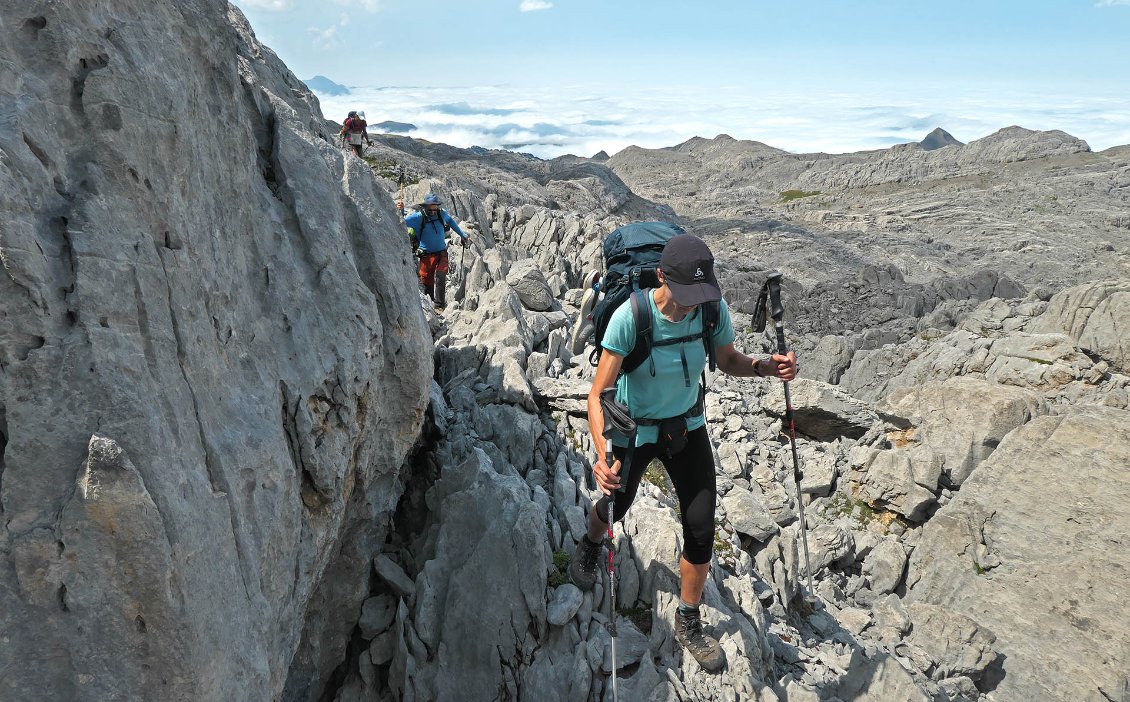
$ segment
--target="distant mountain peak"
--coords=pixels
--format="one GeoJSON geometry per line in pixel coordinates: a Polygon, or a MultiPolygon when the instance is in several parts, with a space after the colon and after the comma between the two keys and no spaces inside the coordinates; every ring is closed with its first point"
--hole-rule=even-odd
{"type": "Polygon", "coordinates": [[[924,150],[933,150],[942,148],[948,146],[963,146],[964,144],[956,139],[941,127],[937,127],[926,136],[918,145],[924,150]]]}
{"type": "Polygon", "coordinates": [[[312,79],[302,81],[313,91],[333,96],[338,96],[351,94],[351,91],[346,87],[335,82],[324,76],[316,75],[312,79]]]}
{"type": "Polygon", "coordinates": [[[384,132],[398,134],[407,134],[417,129],[416,124],[389,120],[385,120],[372,126],[384,132]]]}

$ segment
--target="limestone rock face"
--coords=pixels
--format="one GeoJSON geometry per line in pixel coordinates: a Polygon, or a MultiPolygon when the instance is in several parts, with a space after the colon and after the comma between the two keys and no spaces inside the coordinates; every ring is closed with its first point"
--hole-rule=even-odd
{"type": "Polygon", "coordinates": [[[1130,336],[1123,325],[1130,316],[1130,281],[1107,281],[1075,287],[1057,294],[1049,302],[1048,308],[1034,327],[1033,332],[1058,332],[1067,334],[1081,347],[1105,359],[1116,369],[1124,373],[1130,373],[1130,336]]]}
{"type": "Polygon", "coordinates": [[[921,542],[912,555],[907,576],[908,599],[949,607],[996,634],[995,648],[1003,654],[1002,671],[995,695],[1000,699],[1103,699],[1098,690],[1117,691],[1125,671],[1118,663],[1130,660],[1125,624],[1130,618],[1123,577],[1130,569],[1130,550],[1119,545],[1130,514],[1125,497],[1130,488],[1125,466],[1130,465],[1130,412],[1102,407],[1079,407],[1058,416],[1038,417],[1008,435],[990,458],[966,481],[957,497],[924,526],[921,542]]]}
{"type": "Polygon", "coordinates": [[[109,0],[97,3],[5,4],[0,10],[0,49],[5,57],[0,84],[0,450],[0,670],[0,699],[266,699],[293,696],[330,674],[345,650],[351,625],[338,615],[342,609],[359,610],[368,585],[371,543],[382,538],[379,516],[392,511],[399,492],[397,473],[423,419],[431,367],[425,326],[396,218],[367,166],[334,148],[314,98],[252,34],[238,11],[213,0],[109,0]]]}
{"type": "Polygon", "coordinates": [[[898,389],[887,398],[885,406],[894,413],[912,418],[914,425],[907,439],[938,457],[942,463],[942,472],[950,486],[960,486],[982,460],[989,456],[1007,433],[1045,411],[1042,399],[1034,392],[966,377],[957,377],[944,381],[898,389]]]}

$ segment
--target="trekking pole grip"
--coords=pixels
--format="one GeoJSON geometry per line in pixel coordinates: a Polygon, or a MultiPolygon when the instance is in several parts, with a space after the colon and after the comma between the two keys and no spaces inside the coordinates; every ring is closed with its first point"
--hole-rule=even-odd
{"type": "Polygon", "coordinates": [[[600,394],[603,420],[603,425],[602,434],[605,440],[605,460],[610,469],[615,459],[612,450],[611,438],[613,431],[613,423],[608,411],[607,406],[609,402],[614,401],[617,389],[613,386],[602,390],[600,394]]]}

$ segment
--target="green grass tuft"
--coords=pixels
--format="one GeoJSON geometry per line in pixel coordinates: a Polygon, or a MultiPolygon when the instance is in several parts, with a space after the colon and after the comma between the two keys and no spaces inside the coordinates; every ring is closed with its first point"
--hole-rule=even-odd
{"type": "Polygon", "coordinates": [[[798,199],[822,194],[822,191],[805,191],[797,189],[793,189],[785,191],[780,194],[779,202],[783,203],[798,199]]]}
{"type": "Polygon", "coordinates": [[[567,575],[568,567],[571,561],[571,557],[567,551],[561,549],[554,552],[552,557],[553,559],[554,571],[550,573],[547,579],[547,584],[551,587],[559,587],[570,581],[567,575]]]}

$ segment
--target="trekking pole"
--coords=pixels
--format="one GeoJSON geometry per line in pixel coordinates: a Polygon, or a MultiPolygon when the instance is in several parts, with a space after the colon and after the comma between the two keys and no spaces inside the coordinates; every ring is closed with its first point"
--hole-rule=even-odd
{"type": "MultiPolygon", "coordinates": [[[[602,434],[605,439],[605,461],[610,468],[615,460],[611,439],[614,430],[629,435],[629,453],[621,467],[622,475],[629,457],[633,449],[636,425],[628,413],[626,408],[615,400],[617,388],[611,387],[600,391],[600,401],[604,422],[602,434]]],[[[613,701],[618,702],[618,691],[617,684],[615,602],[616,590],[614,556],[614,530],[615,516],[614,511],[615,493],[624,490],[622,485],[608,497],[608,527],[607,534],[609,541],[608,569],[609,581],[609,629],[611,641],[612,679],[613,701]]]]}
{"type": "Polygon", "coordinates": [[[461,237],[461,251],[459,273],[460,271],[460,293],[459,298],[460,302],[465,301],[466,285],[466,270],[464,266],[467,241],[465,237],[461,237]]]}
{"type": "MultiPolygon", "coordinates": [[[[799,512],[800,528],[807,583],[810,596],[814,596],[814,592],[807,537],[807,531],[803,495],[801,491],[801,484],[803,473],[800,468],[796,445],[796,431],[788,381],[783,381],[783,386],[786,412],[785,419],[787,423],[794,469],[793,473],[799,512]]],[[[783,318],[784,310],[781,300],[780,289],[781,273],[773,270],[766,280],[759,295],[754,322],[754,330],[760,332],[765,328],[765,303],[767,293],[769,300],[769,311],[774,321],[778,354],[787,355],[784,331],[783,318]]]]}

